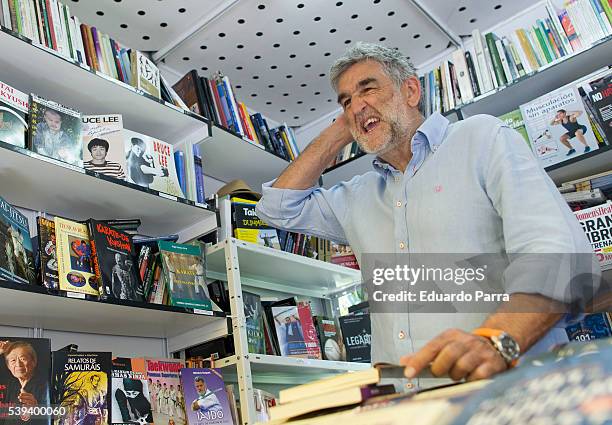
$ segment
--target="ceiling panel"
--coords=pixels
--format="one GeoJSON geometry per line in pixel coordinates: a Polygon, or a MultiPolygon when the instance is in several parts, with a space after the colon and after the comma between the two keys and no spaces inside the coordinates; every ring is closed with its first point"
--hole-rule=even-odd
{"type": "Polygon", "coordinates": [[[156,51],[166,46],[195,25],[205,16],[227,0],[62,0],[70,9],[71,13],[85,23],[94,26],[126,46],[143,51],[156,51]]]}
{"type": "Polygon", "coordinates": [[[312,0],[273,0],[261,1],[243,0],[235,7],[166,57],[165,64],[182,74],[196,68],[204,76],[220,70],[229,76],[236,90],[236,96],[254,110],[259,111],[277,121],[285,121],[291,126],[303,125],[337,108],[335,95],[330,87],[328,73],[331,62],[350,45],[358,41],[379,42],[390,47],[397,47],[408,55],[416,65],[447,48],[449,39],[435,27],[407,0],[352,0],[348,1],[312,0]]]}

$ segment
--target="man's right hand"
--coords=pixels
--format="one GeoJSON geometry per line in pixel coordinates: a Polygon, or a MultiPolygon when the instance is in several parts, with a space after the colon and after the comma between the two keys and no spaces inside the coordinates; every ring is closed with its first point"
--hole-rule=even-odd
{"type": "Polygon", "coordinates": [[[337,149],[337,153],[354,139],[350,131],[348,121],[345,114],[341,113],[333,123],[323,130],[319,137],[334,144],[337,149]]]}

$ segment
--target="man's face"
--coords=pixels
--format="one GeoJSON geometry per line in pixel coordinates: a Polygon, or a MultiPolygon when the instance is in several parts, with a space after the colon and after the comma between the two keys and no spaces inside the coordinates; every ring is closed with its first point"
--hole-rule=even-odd
{"type": "Polygon", "coordinates": [[[566,113],[562,111],[558,111],[556,114],[556,118],[560,120],[566,119],[565,118],[567,114],[566,113]]]}
{"type": "Polygon", "coordinates": [[[60,131],[61,127],[61,116],[53,111],[49,111],[47,110],[44,115],[44,119],[47,125],[53,132],[57,132],[60,131]]]}
{"type": "Polygon", "coordinates": [[[10,352],[6,357],[7,366],[14,377],[18,379],[29,379],[33,374],[36,367],[36,361],[31,357],[29,352],[23,347],[17,347],[10,352]]]}
{"type": "Polygon", "coordinates": [[[102,146],[97,145],[93,146],[91,151],[91,155],[94,160],[100,161],[104,160],[107,154],[106,148],[103,146],[102,146]]]}
{"type": "Polygon", "coordinates": [[[202,381],[195,381],[195,388],[198,394],[205,394],[207,389],[205,383],[202,381]]]}
{"type": "Polygon", "coordinates": [[[140,145],[136,144],[133,144],[131,150],[136,156],[140,156],[142,154],[143,150],[140,145]]]}
{"type": "Polygon", "coordinates": [[[126,397],[131,398],[136,398],[140,393],[140,391],[134,390],[126,390],[125,393],[126,397]]]}
{"type": "Polygon", "coordinates": [[[410,132],[409,106],[402,92],[385,72],[381,64],[370,60],[366,60],[353,65],[342,74],[338,82],[338,100],[345,113],[351,133],[364,152],[381,155],[399,144],[410,132]]]}
{"type": "Polygon", "coordinates": [[[91,379],[92,386],[93,388],[97,388],[100,380],[100,377],[96,375],[94,375],[91,379]]]}
{"type": "Polygon", "coordinates": [[[121,262],[121,255],[117,253],[115,255],[115,260],[116,264],[120,264],[121,262]]]}

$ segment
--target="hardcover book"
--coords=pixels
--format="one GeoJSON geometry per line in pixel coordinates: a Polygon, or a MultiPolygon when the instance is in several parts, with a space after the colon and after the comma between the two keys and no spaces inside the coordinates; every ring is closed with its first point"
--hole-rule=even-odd
{"type": "Polygon", "coordinates": [[[520,106],[521,111],[532,148],[543,167],[556,164],[594,150],[598,149],[598,143],[594,136],[588,116],[577,89],[573,86],[566,86],[520,106]]]}
{"type": "Polygon", "coordinates": [[[55,222],[46,218],[38,216],[37,220],[40,266],[41,283],[48,289],[59,290],[59,281],[56,243],[55,222]]]}
{"type": "Polygon", "coordinates": [[[142,53],[136,50],[132,50],[130,55],[131,65],[131,82],[134,87],[159,99],[161,95],[160,84],[160,72],[156,65],[142,53]]]}
{"type": "Polygon", "coordinates": [[[146,359],[146,367],[148,379],[148,384],[153,415],[154,423],[159,424],[167,424],[173,421],[175,425],[184,425],[186,422],[185,403],[184,392],[181,386],[180,377],[180,370],[184,368],[184,364],[181,360],[175,359],[146,359]]]}
{"type": "Polygon", "coordinates": [[[139,133],[124,129],[124,146],[126,157],[126,161],[127,181],[131,182],[144,187],[162,192],[179,197],[185,197],[180,187],[176,170],[173,146],[167,143],[139,133]]]}
{"type": "Polygon", "coordinates": [[[187,423],[190,425],[234,425],[227,394],[223,378],[220,369],[205,369],[207,368],[189,369],[185,368],[180,371],[181,384],[184,389],[185,401],[187,416],[187,423]]]}
{"type": "Polygon", "coordinates": [[[321,316],[314,316],[313,319],[319,340],[321,348],[323,359],[327,360],[338,361],[344,360],[344,354],[342,348],[342,344],[339,331],[334,320],[321,316]]]}
{"type": "Polygon", "coordinates": [[[352,362],[369,363],[371,358],[370,356],[371,344],[371,326],[369,314],[358,314],[338,317],[346,351],[346,360],[352,362]]]}
{"type": "Polygon", "coordinates": [[[42,416],[33,417],[21,416],[9,416],[9,407],[25,407],[21,400],[27,398],[34,401],[37,407],[50,407],[51,357],[50,340],[39,338],[5,337],[0,336],[0,423],[8,425],[46,425],[50,423],[50,418],[42,416]]]}
{"type": "Polygon", "coordinates": [[[26,144],[26,137],[28,126],[28,121],[29,99],[28,95],[0,81],[0,141],[20,147],[24,148],[26,144]]]}
{"type": "Polygon", "coordinates": [[[83,165],[85,169],[103,174],[119,179],[124,180],[125,176],[126,162],[124,148],[124,142],[122,116],[118,114],[110,115],[87,115],[82,117],[83,165]]]}
{"type": "Polygon", "coordinates": [[[65,408],[65,414],[54,417],[54,425],[62,425],[67,423],[105,425],[111,424],[111,352],[75,352],[62,350],[53,352],[53,369],[52,384],[54,399],[53,404],[65,408]]]}
{"type": "Polygon", "coordinates": [[[92,252],[87,225],[58,217],[54,218],[56,232],[56,236],[59,284],[60,290],[79,293],[96,296],[99,296],[99,284],[93,269],[92,260],[92,252]]]}
{"type": "Polygon", "coordinates": [[[9,279],[22,284],[36,284],[36,273],[34,263],[33,249],[29,231],[29,227],[27,218],[13,206],[0,197],[0,278],[9,279]]]}
{"type": "Polygon", "coordinates": [[[135,252],[131,237],[128,233],[116,229],[104,223],[90,218],[88,224],[92,250],[92,256],[95,274],[100,286],[100,298],[106,298],[136,301],[140,302],[144,301],[144,290],[139,279],[137,267],[134,262],[135,252]]]}
{"type": "Polygon", "coordinates": [[[83,167],[82,154],[81,129],[81,116],[79,112],[65,107],[55,102],[49,101],[32,94],[30,98],[29,125],[29,147],[33,152],[53,158],[79,167],[83,167]]]}
{"type": "Polygon", "coordinates": [[[114,357],[112,361],[112,408],[111,415],[113,424],[137,424],[141,425],[153,423],[152,408],[146,366],[144,358],[134,358],[114,357]]]}
{"type": "Polygon", "coordinates": [[[255,211],[256,201],[236,197],[232,197],[231,199],[234,227],[234,236],[238,239],[276,249],[280,249],[280,245],[276,229],[269,226],[262,220],[258,218],[255,211]]]}
{"type": "Polygon", "coordinates": [[[199,245],[195,245],[181,244],[163,241],[159,241],[158,243],[164,276],[168,286],[170,305],[192,308],[207,310],[212,310],[212,305],[206,282],[206,272],[205,259],[199,245]]]}
{"type": "Polygon", "coordinates": [[[245,313],[246,326],[248,349],[249,353],[260,354],[265,354],[264,338],[263,309],[261,304],[259,295],[243,291],[244,315],[245,313]]]}

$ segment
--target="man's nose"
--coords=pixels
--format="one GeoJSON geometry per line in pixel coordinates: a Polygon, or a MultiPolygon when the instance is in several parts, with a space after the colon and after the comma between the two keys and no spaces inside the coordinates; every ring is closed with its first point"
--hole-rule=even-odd
{"type": "Polygon", "coordinates": [[[366,106],[366,102],[363,100],[361,96],[357,95],[355,95],[351,100],[351,106],[353,113],[357,114],[364,110],[366,106]]]}

